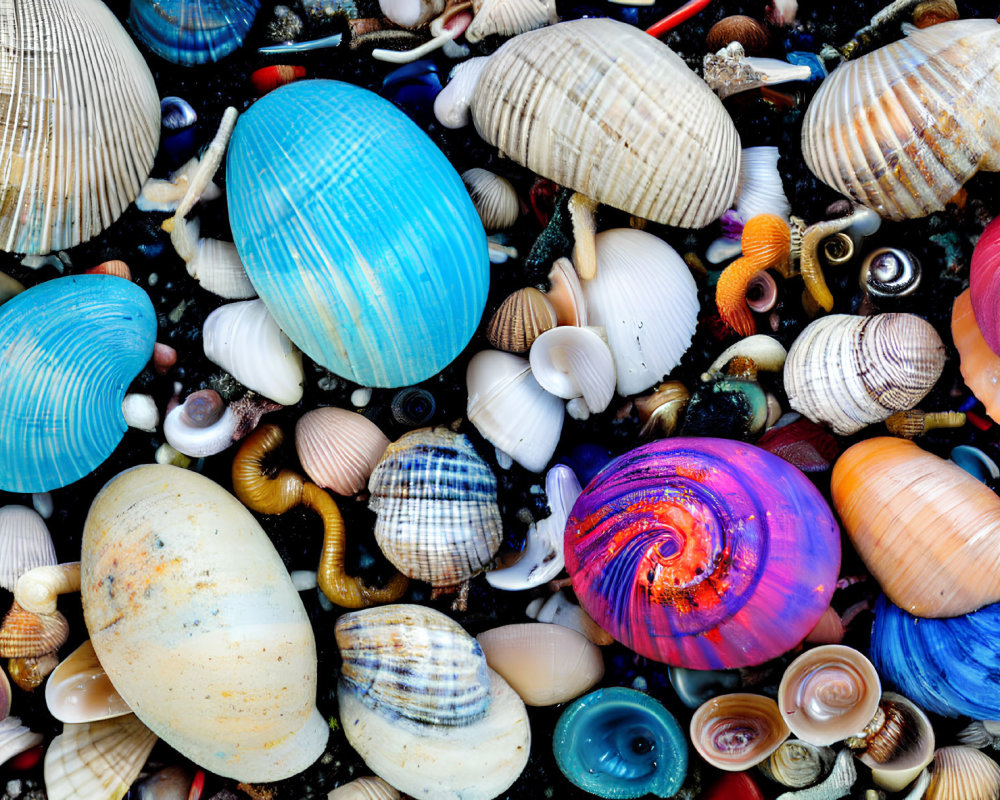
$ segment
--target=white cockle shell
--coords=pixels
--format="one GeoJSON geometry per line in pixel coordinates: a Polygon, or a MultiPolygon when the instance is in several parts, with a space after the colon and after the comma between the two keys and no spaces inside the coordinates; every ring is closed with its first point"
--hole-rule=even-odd
{"type": "Polygon", "coordinates": [[[12,593],[20,575],[35,567],[51,565],[58,563],[52,538],[42,517],[34,510],[24,506],[8,505],[0,508],[0,586],[12,593]]]}
{"type": "Polygon", "coordinates": [[[96,654],[123,699],[149,728],[182,754],[209,771],[238,780],[256,782],[281,780],[305,769],[322,754],[330,728],[316,708],[317,657],[312,627],[284,564],[265,533],[247,509],[214,482],[194,472],[167,465],[133,467],[112,479],[95,498],[85,523],[81,564],[83,614],[96,654]]]}
{"type": "Polygon", "coordinates": [[[39,255],[68,248],[94,237],[113,223],[137,196],[152,166],[158,145],[160,122],[159,94],[147,64],[113,13],[99,0],[3,0],[0,4],[0,41],[2,48],[0,90],[5,110],[0,127],[0,191],[5,199],[0,210],[0,250],[39,255]]]}
{"type": "Polygon", "coordinates": [[[475,167],[464,171],[461,176],[486,230],[491,231],[507,230],[515,224],[520,212],[520,203],[515,189],[509,180],[486,169],[475,167]]]}
{"type": "Polygon", "coordinates": [[[703,227],[719,217],[734,202],[739,174],[740,140],[725,107],[702,80],[669,47],[634,26],[607,19],[580,19],[553,25],[516,36],[492,55],[478,81],[470,109],[478,133],[507,157],[549,179],[600,202],[656,222],[683,227],[703,227]]]}
{"type": "Polygon", "coordinates": [[[841,65],[823,81],[807,109],[802,130],[802,152],[808,166],[823,182],[892,220],[917,218],[942,209],[977,170],[1000,170],[1000,25],[992,19],[967,19],[946,22],[913,32],[905,38],[841,65]]]}

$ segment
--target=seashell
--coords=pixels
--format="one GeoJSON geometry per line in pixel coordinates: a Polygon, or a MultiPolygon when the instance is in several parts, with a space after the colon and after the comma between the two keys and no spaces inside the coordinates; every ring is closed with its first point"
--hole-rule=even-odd
{"type": "Polygon", "coordinates": [[[824,781],[814,786],[793,792],[787,792],[778,796],[777,800],[838,800],[849,795],[852,787],[857,779],[857,774],[854,760],[849,749],[845,748],[839,752],[834,762],[833,769],[824,781]]]}
{"type": "Polygon", "coordinates": [[[57,613],[57,595],[80,591],[80,562],[70,562],[62,564],[36,567],[19,577],[14,594],[15,603],[26,611],[43,616],[53,615],[57,613]]]}
{"type": "Polygon", "coordinates": [[[272,65],[257,69],[251,75],[251,81],[258,94],[264,94],[306,76],[306,69],[300,66],[282,65],[272,65]]]}
{"type": "Polygon", "coordinates": [[[791,733],[773,699],[759,695],[744,693],[722,695],[707,701],[694,714],[690,723],[691,742],[699,754],[711,765],[726,771],[741,771],[754,766],[770,756],[791,733]]]}
{"type": "Polygon", "coordinates": [[[196,280],[203,289],[225,299],[245,299],[255,297],[257,293],[249,279],[234,243],[215,239],[197,238],[198,230],[196,226],[191,232],[191,236],[197,239],[192,257],[186,261],[186,269],[189,275],[196,280]]]}
{"type": "Polygon", "coordinates": [[[141,720],[182,755],[218,775],[251,782],[280,780],[304,769],[322,754],[330,728],[315,707],[316,653],[311,625],[280,557],[255,519],[235,498],[199,474],[171,466],[137,466],[117,476],[96,496],[85,523],[82,548],[82,605],[94,650],[116,689],[141,720]],[[115,590],[130,586],[147,586],[144,591],[115,590]]]}
{"type": "Polygon", "coordinates": [[[485,350],[473,356],[467,367],[466,382],[468,392],[467,413],[469,420],[483,437],[526,469],[536,473],[542,471],[554,453],[561,434],[564,413],[561,401],[540,387],[532,374],[528,360],[504,352],[485,350]]]}
{"type": "Polygon", "coordinates": [[[548,276],[551,287],[546,295],[556,312],[558,325],[588,326],[589,317],[582,285],[572,264],[566,257],[555,260],[548,276]]]}
{"type": "Polygon", "coordinates": [[[126,262],[119,260],[109,260],[95,266],[85,271],[88,274],[104,274],[113,275],[128,280],[132,279],[131,271],[126,262]]]}
{"type": "Polygon", "coordinates": [[[20,575],[37,566],[55,565],[58,561],[52,539],[43,519],[36,511],[23,506],[8,505],[0,508],[0,586],[12,593],[20,575]]]}
{"type": "Polygon", "coordinates": [[[739,689],[742,685],[741,673],[736,670],[694,670],[681,667],[668,667],[668,677],[671,685],[683,704],[693,710],[715,697],[739,689]]]}
{"type": "Polygon", "coordinates": [[[379,8],[385,17],[401,27],[408,28],[417,28],[429,23],[433,18],[441,14],[445,8],[445,0],[379,0],[379,8]]]}
{"type": "Polygon", "coordinates": [[[610,635],[641,655],[675,665],[698,669],[730,668],[762,663],[793,648],[807,635],[829,604],[840,563],[839,530],[824,500],[803,475],[775,455],[732,440],[674,438],[645,444],[612,461],[588,485],[575,504],[566,529],[565,562],[581,604],[610,635]]]}
{"type": "Polygon", "coordinates": [[[768,778],[790,788],[803,788],[813,785],[823,779],[830,771],[836,756],[831,748],[814,745],[798,739],[784,741],[767,759],[758,765],[760,769],[768,778]]]}
{"type": "Polygon", "coordinates": [[[928,800],[994,800],[1000,796],[1000,768],[995,761],[974,748],[959,746],[939,748],[934,756],[931,781],[925,796],[928,800]]]}
{"type": "Polygon", "coordinates": [[[429,391],[416,387],[409,387],[399,391],[394,395],[390,404],[390,409],[394,420],[397,424],[412,428],[424,427],[432,420],[436,412],[436,404],[433,396],[429,391]]]}
{"type": "MultiPolygon", "coordinates": [[[[515,224],[520,213],[520,205],[516,191],[510,181],[485,169],[479,168],[472,168],[463,172],[461,176],[485,228],[488,232],[507,230],[515,224]]],[[[466,39],[472,26],[466,30],[466,39]]]]}
{"type": "Polygon", "coordinates": [[[69,625],[62,613],[38,614],[25,610],[15,601],[0,625],[0,657],[11,658],[35,657],[56,652],[65,642],[69,634],[69,625]]]}
{"type": "Polygon", "coordinates": [[[775,427],[765,433],[757,442],[757,446],[775,454],[792,464],[804,472],[821,472],[831,468],[840,453],[840,446],[831,433],[797,414],[791,414],[793,420],[775,427]]]}
{"type": "Polygon", "coordinates": [[[105,4],[96,0],[29,0],[21,4],[7,3],[0,17],[6,64],[0,92],[11,101],[0,138],[0,169],[5,202],[0,219],[0,249],[17,253],[44,254],[67,248],[91,239],[110,226],[136,197],[150,171],[157,150],[160,118],[159,97],[151,72],[132,41],[105,4]]]}
{"type": "Polygon", "coordinates": [[[590,325],[604,327],[617,370],[619,393],[626,396],[647,390],[677,366],[690,345],[696,326],[699,307],[695,282],[683,260],[669,245],[651,234],[635,229],[615,229],[599,233],[596,238],[598,277],[584,283],[590,325]]]}
{"type": "Polygon", "coordinates": [[[192,393],[186,398],[184,403],[177,406],[168,413],[164,421],[164,435],[168,443],[180,453],[197,458],[214,455],[228,449],[238,437],[237,433],[239,421],[231,409],[223,404],[221,397],[212,389],[192,393]]]}
{"type": "Polygon", "coordinates": [[[21,724],[19,717],[5,716],[0,722],[0,765],[5,764],[17,755],[41,744],[44,738],[42,734],[33,732],[21,724]]]}
{"type": "Polygon", "coordinates": [[[987,487],[956,465],[926,452],[911,442],[891,437],[875,437],[851,446],[836,463],[830,483],[833,503],[857,551],[888,597],[908,612],[923,617],[952,617],[968,613],[1000,599],[1000,577],[997,573],[997,542],[1000,535],[1000,499],[987,487]]]}
{"type": "Polygon", "coordinates": [[[876,604],[871,639],[871,657],[883,678],[925,710],[944,716],[955,717],[963,715],[979,719],[1000,719],[1000,650],[997,646],[997,632],[1000,628],[1000,605],[993,604],[971,614],[945,619],[927,619],[911,616],[882,596],[876,604]]]}
{"type": "Polygon", "coordinates": [[[49,800],[121,800],[138,776],[158,737],[133,714],[117,718],[89,723],[64,725],[63,733],[54,739],[46,752],[44,767],[45,787],[49,800]]]}
{"type": "Polygon", "coordinates": [[[915,779],[933,759],[935,751],[935,735],[930,722],[924,712],[906,698],[893,692],[885,692],[879,705],[879,710],[858,741],[848,739],[847,744],[854,749],[860,760],[872,769],[873,781],[879,786],[893,792],[901,791],[915,779]]]}
{"type": "Polygon", "coordinates": [[[604,664],[600,649],[583,635],[569,628],[542,623],[508,624],[483,632],[477,637],[489,666],[504,678],[528,706],[549,706],[569,701],[589,690],[604,676],[604,664]]]}
{"type": "Polygon", "coordinates": [[[970,265],[970,298],[976,322],[984,339],[994,353],[1000,353],[1000,315],[997,311],[996,307],[1000,290],[1000,217],[997,217],[985,228],[974,249],[970,265]]]}
{"type": "Polygon", "coordinates": [[[640,438],[671,436],[677,428],[680,415],[690,400],[690,393],[680,381],[669,381],[655,387],[651,395],[634,398],[633,402],[643,426],[640,432],[640,438]]]}
{"type": "MultiPolygon", "coordinates": [[[[139,782],[134,787],[137,794],[137,800],[199,800],[201,790],[193,784],[191,772],[180,765],[173,765],[160,770],[139,782]]],[[[200,772],[201,778],[203,783],[204,773],[200,772]]],[[[199,780],[196,775],[195,781],[199,780]]]]}
{"type": "Polygon", "coordinates": [[[335,631],[336,639],[343,661],[340,694],[348,690],[367,706],[388,718],[404,718],[429,725],[448,726],[466,725],[485,716],[490,703],[490,681],[486,659],[480,644],[461,627],[441,612],[418,605],[395,604],[346,613],[337,620],[335,631]]]}
{"type": "Polygon", "coordinates": [[[506,298],[491,318],[486,331],[487,340],[495,348],[513,353],[527,353],[540,334],[555,327],[557,323],[556,312],[544,293],[531,287],[517,290],[506,298]]]}
{"type": "Polygon", "coordinates": [[[785,220],[775,214],[760,214],[747,221],[743,228],[741,243],[743,256],[727,266],[720,276],[716,288],[716,303],[723,321],[742,336],[752,336],[755,330],[755,323],[747,308],[746,293],[749,283],[760,270],[781,267],[788,261],[791,243],[789,226],[785,220]]]}
{"type": "Polygon", "coordinates": [[[945,356],[944,345],[932,325],[912,314],[880,314],[867,317],[832,315],[816,320],[806,327],[790,348],[784,369],[784,383],[790,406],[814,422],[829,424],[835,434],[847,436],[870,424],[883,421],[894,412],[911,409],[929,392],[941,375],[945,356]]]}
{"type": "Polygon", "coordinates": [[[614,395],[616,382],[615,363],[609,347],[595,329],[570,326],[560,326],[542,333],[531,346],[529,357],[532,374],[542,388],[558,397],[566,399],[582,397],[590,413],[601,413],[608,407],[614,395]]]}
{"type": "Polygon", "coordinates": [[[706,54],[703,58],[703,74],[707,85],[723,99],[737,93],[775,84],[810,79],[813,72],[808,65],[793,64],[779,59],[747,56],[742,45],[738,42],[731,42],[717,52],[706,54]]]}
{"type": "Polygon", "coordinates": [[[434,99],[434,114],[441,125],[450,129],[463,128],[471,122],[470,106],[477,83],[487,61],[487,57],[473,57],[457,64],[450,72],[448,83],[434,99]]]}
{"type": "Polygon", "coordinates": [[[325,407],[306,412],[297,422],[295,432],[296,451],[305,472],[314,483],[342,495],[349,496],[356,494],[365,488],[372,471],[389,444],[389,440],[375,424],[362,415],[345,409],[325,407]]]}
{"type": "Polygon", "coordinates": [[[229,372],[245,386],[283,405],[295,405],[302,397],[304,377],[301,354],[277,325],[264,302],[258,299],[222,305],[206,317],[203,329],[204,352],[207,358],[229,372]]]}
{"type": "Polygon", "coordinates": [[[527,607],[525,612],[527,616],[540,622],[555,624],[571,628],[579,632],[598,645],[607,645],[615,640],[605,631],[576,603],[570,601],[562,591],[556,591],[548,599],[538,598],[527,607]]]}
{"type": "Polygon", "coordinates": [[[893,435],[911,439],[935,429],[954,428],[961,428],[966,422],[966,415],[961,412],[940,412],[926,413],[916,409],[909,411],[897,412],[885,420],[887,430],[893,435]]]}
{"type": "Polygon", "coordinates": [[[38,688],[54,670],[60,661],[55,653],[47,653],[34,657],[9,658],[8,663],[8,672],[12,681],[24,691],[31,692],[38,688]]]}
{"type": "Polygon", "coordinates": [[[0,306],[13,297],[25,290],[24,285],[3,272],[0,272],[0,306]]]}
{"type": "Polygon", "coordinates": [[[156,407],[154,398],[148,394],[128,393],[124,398],[122,404],[122,414],[128,427],[148,432],[154,433],[159,424],[159,413],[156,407]]]}
{"type": "Polygon", "coordinates": [[[239,48],[252,25],[261,4],[260,0],[131,0],[129,25],[142,42],[157,55],[174,64],[189,66],[218,61],[239,48]]]}
{"type": "Polygon", "coordinates": [[[239,253],[252,283],[283,332],[313,360],[345,378],[365,386],[392,387],[414,385],[442,370],[466,345],[477,327],[486,299],[489,269],[485,232],[460,177],[426,135],[391,103],[364,89],[333,81],[306,80],[290,84],[264,96],[239,118],[229,147],[227,174],[230,220],[239,253]],[[420,174],[419,202],[402,202],[399,192],[420,174]],[[309,120],[306,127],[288,123],[294,119],[309,120]],[[377,140],[368,134],[379,129],[377,140]]]}
{"type": "Polygon", "coordinates": [[[151,357],[156,330],[156,316],[148,296],[136,285],[108,275],[79,275],[56,278],[23,292],[0,307],[0,384],[8,389],[0,395],[0,490],[15,492],[41,492],[66,486],[95,469],[111,454],[127,428],[121,410],[126,388],[151,357]]]}
{"type": "Polygon", "coordinates": [[[670,48],[635,27],[608,19],[579,19],[522,34],[508,41],[489,59],[474,92],[471,109],[478,133],[507,157],[537,173],[596,201],[652,221],[682,227],[703,227],[717,218],[733,203],[739,178],[740,140],[724,106],[670,48]],[[603,112],[595,117],[591,109],[599,105],[603,112]],[[531,130],[544,130],[544,135],[531,135],[531,130]],[[526,82],[522,76],[529,73],[536,77],[526,82]]]}
{"type": "Polygon", "coordinates": [[[754,18],[743,15],[731,15],[724,18],[711,27],[706,37],[706,45],[709,51],[714,52],[727,46],[730,42],[738,41],[748,53],[758,55],[766,51],[770,43],[770,34],[767,28],[760,22],[754,18]]]}
{"type": "Polygon", "coordinates": [[[941,23],[959,19],[959,12],[955,0],[925,0],[917,4],[913,11],[913,23],[918,28],[924,28],[941,23]]]}
{"type": "Polygon", "coordinates": [[[878,248],[867,255],[863,261],[859,277],[859,283],[862,289],[875,298],[886,299],[910,295],[917,290],[920,284],[922,273],[919,261],[908,251],[895,248],[878,248]]]}
{"type": "Polygon", "coordinates": [[[987,721],[973,721],[956,735],[957,740],[962,744],[981,749],[989,747],[996,748],[997,736],[1000,732],[995,721],[987,721]]]}
{"type": "Polygon", "coordinates": [[[672,797],[685,781],[688,765],[687,747],[684,734],[674,718],[660,702],[638,691],[621,687],[611,687],[597,690],[573,702],[560,716],[553,737],[553,749],[558,767],[565,777],[575,785],[592,794],[607,798],[638,798],[651,793],[659,797],[672,797]]]}
{"type": "Polygon", "coordinates": [[[45,695],[46,704],[53,717],[64,723],[83,724],[130,714],[131,710],[112,685],[98,659],[89,638],[57,666],[46,684],[45,695]]]}
{"type": "Polygon", "coordinates": [[[519,776],[527,763],[530,746],[530,731],[525,707],[514,691],[495,672],[489,670],[489,708],[485,717],[466,725],[448,726],[423,724],[394,714],[384,715],[368,706],[362,697],[343,680],[338,685],[339,715],[348,741],[377,775],[402,792],[415,797],[432,797],[436,800],[489,800],[503,793],[519,776]]]}
{"type": "Polygon", "coordinates": [[[712,363],[706,372],[702,373],[701,380],[706,383],[721,377],[724,373],[724,369],[733,359],[738,357],[752,361],[758,371],[778,372],[782,370],[788,353],[779,341],[769,336],[758,334],[742,339],[724,350],[712,363]]]}
{"type": "Polygon", "coordinates": [[[488,466],[478,455],[467,437],[444,428],[428,428],[409,432],[388,446],[369,478],[369,508],[376,513],[375,537],[383,553],[404,575],[431,583],[435,588],[455,587],[485,569],[490,563],[501,543],[501,520],[496,498],[496,479],[488,466]]]}
{"type": "Polygon", "coordinates": [[[555,0],[473,0],[473,19],[464,33],[466,40],[475,44],[490,35],[515,36],[559,21],[555,0]]]}
{"type": "Polygon", "coordinates": [[[942,209],[977,170],[996,170],[1000,165],[995,155],[1000,144],[1000,124],[995,111],[1000,100],[1000,83],[995,75],[1000,28],[993,19],[970,19],[944,23],[919,31],[855,60],[844,62],[823,81],[807,109],[802,130],[802,151],[807,165],[824,183],[892,220],[920,217],[942,209]]]}
{"type": "Polygon", "coordinates": [[[961,445],[951,449],[949,460],[956,464],[978,480],[985,483],[992,479],[1000,478],[1000,469],[995,461],[978,448],[966,445],[961,445]]]}
{"type": "Polygon", "coordinates": [[[970,297],[970,290],[966,290],[955,299],[952,310],[951,328],[953,340],[960,357],[960,368],[963,379],[978,400],[983,403],[987,414],[995,421],[1000,420],[1000,357],[988,345],[976,321],[970,297]]]}
{"type": "Polygon", "coordinates": [[[778,691],[778,704],[788,726],[798,738],[816,745],[829,745],[856,734],[868,725],[878,710],[881,693],[879,674],[869,660],[858,651],[842,645],[824,645],[807,651],[794,660],[785,670],[778,691]]]}
{"type": "Polygon", "coordinates": [[[832,606],[826,610],[818,623],[806,637],[805,642],[812,644],[841,644],[847,630],[841,617],[832,606]]]}
{"type": "Polygon", "coordinates": [[[773,277],[766,271],[759,271],[749,281],[746,290],[746,304],[753,312],[764,313],[773,309],[777,303],[778,295],[777,285],[773,277]]]}
{"type": "Polygon", "coordinates": [[[328,800],[400,800],[400,793],[393,787],[380,778],[376,777],[361,777],[341,786],[329,793],[328,800]]]}

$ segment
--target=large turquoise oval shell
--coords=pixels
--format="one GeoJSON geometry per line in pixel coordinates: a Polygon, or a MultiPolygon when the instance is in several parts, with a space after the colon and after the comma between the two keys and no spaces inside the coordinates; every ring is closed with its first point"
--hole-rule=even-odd
{"type": "Polygon", "coordinates": [[[437,373],[458,355],[472,337],[485,305],[489,274],[487,244],[482,224],[458,174],[429,138],[391,103],[364,89],[335,81],[315,80],[292,83],[260,98],[238,121],[229,148],[227,170],[229,212],[236,245],[252,283],[283,331],[311,358],[341,376],[366,386],[390,387],[414,384],[437,373]]]}
{"type": "Polygon", "coordinates": [[[16,492],[41,492],[62,487],[93,471],[111,454],[127,429],[121,406],[128,385],[151,358],[156,335],[156,314],[144,290],[121,278],[105,275],[81,275],[55,279],[26,290],[0,307],[0,490],[16,492]]]}

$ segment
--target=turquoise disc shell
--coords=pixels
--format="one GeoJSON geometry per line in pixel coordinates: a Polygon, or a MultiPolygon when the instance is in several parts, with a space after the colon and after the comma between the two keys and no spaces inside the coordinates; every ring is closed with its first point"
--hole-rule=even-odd
{"type": "Polygon", "coordinates": [[[484,309],[490,279],[485,231],[462,181],[446,158],[420,128],[389,102],[364,89],[336,81],[312,80],[290,84],[260,98],[238,121],[229,148],[227,170],[229,213],[235,242],[249,278],[281,328],[310,358],[342,377],[366,386],[392,387],[409,385],[433,376],[453,360],[470,341],[484,309]]]}

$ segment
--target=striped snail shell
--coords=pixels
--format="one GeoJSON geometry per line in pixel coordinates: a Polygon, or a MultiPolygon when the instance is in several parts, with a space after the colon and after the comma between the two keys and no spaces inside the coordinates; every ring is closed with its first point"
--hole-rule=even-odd
{"type": "Polygon", "coordinates": [[[919,287],[922,274],[920,263],[910,252],[896,248],[879,248],[868,254],[863,261],[859,278],[860,287],[875,298],[893,298],[912,294],[919,287]]]}
{"type": "Polygon", "coordinates": [[[846,742],[865,765],[871,768],[874,782],[881,787],[894,791],[902,791],[933,759],[935,747],[935,737],[933,728],[928,718],[920,708],[904,696],[891,692],[884,692],[877,712],[860,736],[848,738],[846,742]]]}
{"type": "Polygon", "coordinates": [[[802,130],[802,151],[807,165],[822,181],[888,219],[900,220],[920,217],[941,209],[977,170],[1000,170],[1000,26],[992,19],[966,19],[935,25],[840,66],[824,80],[807,109],[802,130]]]}
{"type": "Polygon", "coordinates": [[[675,226],[701,228],[718,218],[734,202],[739,174],[740,141],[728,112],[704,82],[667,46],[633,26],[607,19],[582,19],[560,23],[514,37],[489,58],[472,96],[471,113],[478,133],[507,157],[545,177],[603,203],[653,221],[675,226]]]}

